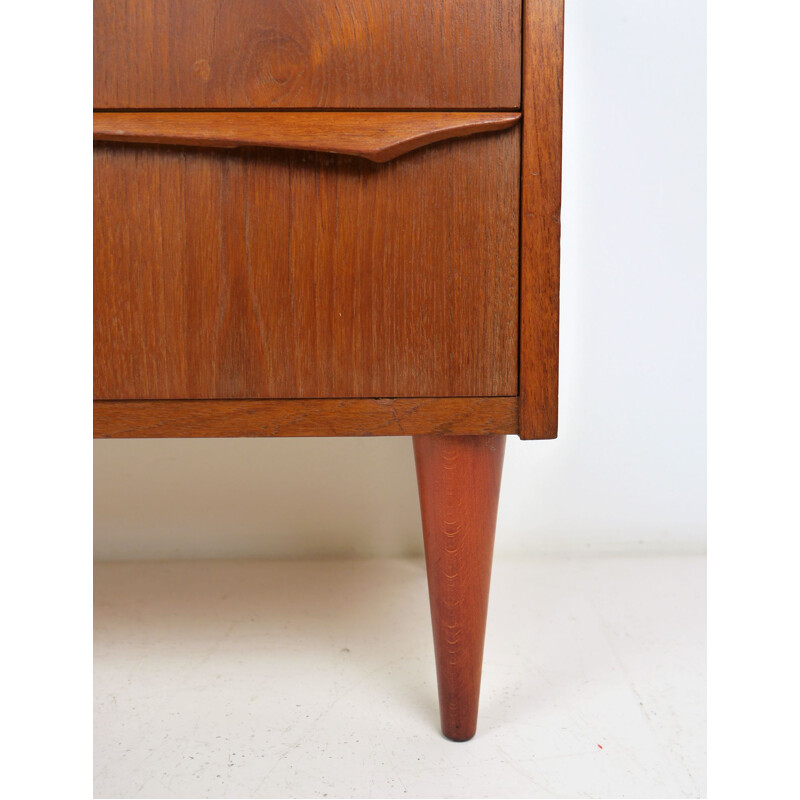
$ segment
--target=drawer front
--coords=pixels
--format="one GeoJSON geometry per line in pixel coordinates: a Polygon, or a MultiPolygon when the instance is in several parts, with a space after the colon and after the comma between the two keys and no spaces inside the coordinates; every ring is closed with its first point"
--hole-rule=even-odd
{"type": "Polygon", "coordinates": [[[520,104],[521,0],[263,0],[94,0],[94,102],[97,109],[156,108],[169,109],[300,108],[449,109],[518,108],[520,104]]]}
{"type": "Polygon", "coordinates": [[[517,394],[520,127],[509,130],[434,144],[381,165],[350,156],[251,148],[228,150],[100,142],[95,145],[95,397],[101,399],[404,397],[503,396],[517,394]]]}

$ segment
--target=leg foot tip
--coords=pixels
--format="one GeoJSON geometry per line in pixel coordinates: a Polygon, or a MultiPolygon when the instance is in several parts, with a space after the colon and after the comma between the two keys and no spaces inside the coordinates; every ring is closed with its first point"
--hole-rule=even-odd
{"type": "Polygon", "coordinates": [[[475,728],[469,729],[464,729],[454,728],[452,729],[443,729],[442,732],[445,737],[450,740],[456,742],[463,742],[471,740],[474,736],[476,731],[475,728]]]}

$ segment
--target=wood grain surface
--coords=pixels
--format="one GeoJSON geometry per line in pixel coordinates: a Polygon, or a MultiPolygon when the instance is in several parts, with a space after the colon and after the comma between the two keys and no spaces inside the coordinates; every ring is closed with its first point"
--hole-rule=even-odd
{"type": "Polygon", "coordinates": [[[508,128],[516,124],[521,115],[513,112],[280,112],[94,112],[94,140],[230,148],[245,146],[259,146],[327,152],[358,156],[382,163],[434,142],[508,128]]]}
{"type": "Polygon", "coordinates": [[[348,399],[344,400],[220,400],[94,401],[94,438],[257,437],[332,436],[389,436],[425,433],[452,434],[517,433],[517,397],[489,398],[348,399]]]}
{"type": "Polygon", "coordinates": [[[559,294],[560,268],[563,24],[563,0],[525,0],[523,77],[522,199],[520,277],[520,436],[524,439],[555,438],[558,427],[559,294]]]}
{"type": "Polygon", "coordinates": [[[95,399],[328,398],[516,396],[517,392],[519,176],[519,127],[504,131],[435,144],[382,165],[344,156],[259,149],[224,150],[103,143],[95,143],[95,399]]]}
{"type": "Polygon", "coordinates": [[[150,108],[348,108],[440,109],[519,108],[520,96],[521,0],[249,0],[94,0],[94,104],[97,109],[150,108]]]}
{"type": "Polygon", "coordinates": [[[476,730],[493,547],[505,443],[505,436],[414,436],[414,448],[420,499],[437,671],[442,732],[450,739],[462,741],[472,738],[476,730]]]}

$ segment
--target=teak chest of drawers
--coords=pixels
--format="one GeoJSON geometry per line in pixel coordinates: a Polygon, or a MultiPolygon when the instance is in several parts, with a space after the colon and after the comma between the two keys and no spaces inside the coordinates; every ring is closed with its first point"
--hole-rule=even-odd
{"type": "Polygon", "coordinates": [[[95,0],[95,260],[95,437],[215,437],[413,435],[423,523],[443,731],[451,739],[468,740],[475,732],[490,570],[505,434],[531,439],[555,437],[557,424],[558,324],[563,0],[95,0]]]}

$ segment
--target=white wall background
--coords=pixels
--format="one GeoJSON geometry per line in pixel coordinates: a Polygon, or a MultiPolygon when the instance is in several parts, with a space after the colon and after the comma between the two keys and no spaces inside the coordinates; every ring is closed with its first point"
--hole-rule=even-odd
{"type": "MultiPolygon", "coordinates": [[[[702,550],[705,543],[705,3],[700,0],[567,0],[565,40],[560,438],[551,442],[523,442],[509,436],[495,554],[702,550]]],[[[411,443],[407,438],[355,439],[99,441],[95,443],[95,550],[98,559],[420,554],[420,525],[411,443]]]]}

